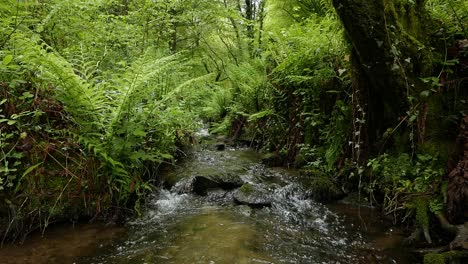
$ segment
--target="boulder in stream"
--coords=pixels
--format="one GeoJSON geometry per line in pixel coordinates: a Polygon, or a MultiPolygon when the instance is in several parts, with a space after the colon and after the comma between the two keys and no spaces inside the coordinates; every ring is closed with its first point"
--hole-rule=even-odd
{"type": "Polygon", "coordinates": [[[301,176],[299,180],[303,187],[307,192],[309,197],[317,201],[324,203],[341,199],[345,196],[345,194],[342,189],[339,188],[333,177],[330,176],[321,171],[309,169],[301,172],[301,176]]]}
{"type": "Polygon", "coordinates": [[[243,185],[243,181],[240,176],[229,174],[221,174],[223,175],[211,176],[195,176],[181,180],[172,189],[178,193],[193,193],[204,196],[211,190],[221,189],[222,190],[232,190],[238,188],[243,185]]]}
{"type": "Polygon", "coordinates": [[[272,202],[272,198],[270,194],[267,190],[260,187],[260,186],[249,184],[245,184],[234,192],[233,197],[235,202],[239,204],[246,205],[253,207],[260,207],[271,206],[272,202]]]}

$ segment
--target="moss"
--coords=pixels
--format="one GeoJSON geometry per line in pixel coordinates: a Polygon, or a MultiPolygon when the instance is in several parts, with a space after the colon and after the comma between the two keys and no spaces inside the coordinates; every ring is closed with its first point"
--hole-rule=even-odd
{"type": "Polygon", "coordinates": [[[468,251],[464,250],[460,251],[453,250],[451,251],[445,252],[440,255],[443,255],[445,259],[452,262],[453,263],[458,263],[455,261],[459,260],[463,260],[459,262],[462,263],[467,263],[466,260],[468,260],[468,251]],[[464,260],[466,261],[463,261],[464,260]]]}
{"type": "Polygon", "coordinates": [[[243,184],[239,189],[241,192],[247,195],[251,194],[253,191],[253,186],[250,184],[243,184]]]}
{"type": "Polygon", "coordinates": [[[429,225],[428,205],[428,203],[427,199],[420,197],[421,198],[417,198],[414,205],[415,205],[416,213],[416,220],[418,224],[422,227],[428,227],[429,225]]]}
{"type": "Polygon", "coordinates": [[[462,260],[467,260],[468,256],[468,252],[464,251],[452,251],[454,250],[442,253],[430,253],[425,255],[424,258],[424,264],[445,264],[447,261],[451,263],[467,263],[465,262],[455,262],[458,261],[462,260]]]}
{"type": "Polygon", "coordinates": [[[314,198],[320,201],[328,201],[339,197],[341,193],[339,189],[333,179],[329,176],[318,170],[311,169],[306,172],[310,175],[306,180],[305,185],[307,189],[311,190],[314,198]]]}
{"type": "Polygon", "coordinates": [[[454,145],[453,141],[449,140],[441,141],[432,139],[427,141],[420,145],[418,151],[421,153],[427,154],[438,158],[438,164],[440,167],[444,167],[452,153],[454,149],[454,145]]]}
{"type": "Polygon", "coordinates": [[[445,262],[445,258],[443,254],[431,253],[424,255],[424,264],[444,264],[445,262]]]}

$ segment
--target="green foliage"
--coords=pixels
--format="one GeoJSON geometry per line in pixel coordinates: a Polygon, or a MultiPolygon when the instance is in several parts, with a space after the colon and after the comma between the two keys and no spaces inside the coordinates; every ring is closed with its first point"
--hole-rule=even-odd
{"type": "Polygon", "coordinates": [[[309,190],[310,190],[314,198],[320,201],[328,201],[334,199],[339,192],[340,192],[335,179],[323,168],[318,167],[312,168],[314,167],[308,167],[303,170],[306,176],[304,180],[305,181],[304,186],[309,190]]]}
{"type": "Polygon", "coordinates": [[[438,0],[426,0],[426,6],[430,13],[432,17],[434,17],[447,32],[440,32],[448,36],[452,35],[463,34],[466,38],[468,35],[468,30],[467,26],[468,18],[468,4],[466,1],[458,0],[450,0],[446,1],[438,0]]]}
{"type": "Polygon", "coordinates": [[[429,155],[419,154],[413,161],[409,154],[404,153],[393,156],[386,154],[384,154],[377,158],[369,160],[367,166],[372,169],[372,174],[378,178],[382,183],[392,183],[402,188],[402,190],[421,193],[428,191],[429,183],[440,180],[444,172],[443,166],[439,163],[437,158],[429,155]]]}
{"type": "Polygon", "coordinates": [[[418,154],[413,160],[409,154],[404,154],[392,155],[384,154],[377,158],[369,160],[367,165],[371,170],[368,181],[362,184],[365,191],[371,194],[379,190],[385,191],[384,207],[387,214],[391,214],[396,215],[401,211],[405,212],[406,210],[415,211],[416,220],[420,226],[429,226],[429,210],[434,213],[439,212],[443,210],[443,204],[438,195],[444,195],[444,188],[438,189],[433,188],[442,184],[442,177],[444,174],[444,167],[438,160],[438,158],[428,155],[418,154]]]}
{"type": "Polygon", "coordinates": [[[290,25],[295,23],[302,22],[307,19],[311,16],[316,15],[320,16],[324,16],[333,12],[333,8],[330,0],[272,0],[267,2],[267,6],[271,13],[267,22],[269,27],[275,27],[281,25],[286,27],[290,25]]]}
{"type": "Polygon", "coordinates": [[[343,151],[345,144],[347,144],[347,138],[349,134],[351,121],[351,111],[350,107],[345,104],[342,101],[338,100],[335,105],[335,108],[331,115],[330,121],[328,125],[321,131],[325,142],[325,146],[329,146],[328,147],[325,152],[324,156],[327,163],[329,169],[333,168],[340,157],[344,154],[343,151]]]}
{"type": "MultiPolygon", "coordinates": [[[[343,165],[352,140],[360,131],[353,131],[353,93],[351,87],[350,51],[342,26],[329,0],[214,1],[206,0],[81,0],[12,1],[6,0],[0,4],[0,196],[5,198],[20,220],[33,210],[48,221],[72,210],[85,211],[91,218],[113,205],[130,206],[139,212],[145,194],[152,190],[160,163],[175,161],[178,148],[192,144],[192,135],[201,120],[210,121],[213,133],[224,133],[268,151],[279,153],[287,162],[305,166],[313,175],[309,186],[323,196],[336,186],[337,164],[343,165]],[[22,207],[23,196],[29,199],[27,207],[22,207]]],[[[410,107],[403,119],[411,130],[412,143],[416,143],[414,130],[421,127],[422,104],[436,99],[444,88],[441,81],[442,72],[455,75],[461,60],[440,55],[445,52],[433,50],[443,44],[446,51],[457,39],[466,38],[467,1],[427,0],[426,5],[431,17],[440,22],[440,28],[428,23],[435,47],[425,46],[410,35],[394,40],[397,29],[423,36],[427,32],[412,32],[411,17],[390,31],[392,63],[398,68],[403,65],[409,76],[415,71],[428,76],[416,76],[417,82],[408,89],[418,93],[407,94],[410,107]],[[419,69],[414,63],[415,58],[407,58],[405,45],[430,59],[419,69]],[[430,69],[441,67],[441,74],[426,74],[430,69]]],[[[363,174],[361,187],[373,198],[382,191],[387,214],[409,208],[421,225],[426,225],[429,212],[443,212],[444,195],[442,178],[444,161],[421,145],[418,155],[399,153],[382,155],[368,161],[369,174],[363,174]],[[418,201],[425,198],[424,207],[418,201]]],[[[445,118],[453,124],[463,111],[458,87],[444,105],[450,108],[445,118]]],[[[394,5],[396,16],[406,16],[405,9],[412,2],[400,1],[394,5]]],[[[401,140],[396,135],[390,138],[395,129],[388,129],[384,139],[401,140]]],[[[443,112],[443,107],[430,111],[443,112]]]]}
{"type": "MultiPolygon", "coordinates": [[[[141,29],[140,24],[131,24],[146,14],[142,9],[129,10],[114,10],[114,1],[90,1],[85,4],[74,1],[49,1],[39,4],[31,2],[12,4],[9,9],[1,5],[3,29],[0,33],[2,40],[0,54],[0,144],[0,197],[9,201],[15,225],[30,217],[47,225],[51,219],[65,216],[69,211],[79,211],[78,215],[96,216],[107,212],[112,206],[133,206],[138,213],[145,195],[153,189],[157,167],[163,162],[172,162],[178,147],[191,144],[191,135],[198,127],[196,112],[203,108],[213,75],[197,73],[188,52],[168,54],[166,47],[151,46],[148,38],[142,46],[133,33],[141,29]],[[25,19],[15,18],[20,13],[25,19]]],[[[129,8],[137,8],[143,2],[149,5],[151,1],[136,1],[129,8]]]]}
{"type": "MultiPolygon", "coordinates": [[[[345,48],[344,41],[340,38],[336,38],[336,34],[341,34],[341,27],[333,18],[328,16],[321,18],[315,17],[307,20],[305,27],[298,24],[290,27],[287,31],[281,30],[268,32],[268,41],[265,45],[265,53],[263,58],[256,58],[235,66],[228,67],[226,74],[229,79],[231,104],[227,109],[229,114],[226,118],[233,122],[242,117],[247,117],[248,123],[245,127],[244,139],[266,146],[271,150],[278,150],[283,149],[289,152],[296,148],[292,140],[283,138],[281,131],[289,130],[306,125],[306,137],[312,137],[313,133],[322,134],[320,137],[330,142],[330,146],[335,149],[328,152],[327,158],[331,165],[339,154],[347,129],[343,127],[344,132],[333,140],[331,132],[327,138],[325,129],[320,129],[319,124],[328,124],[330,121],[337,124],[344,124],[345,117],[341,118],[337,112],[331,121],[320,105],[319,100],[328,94],[327,89],[341,94],[341,79],[336,80],[337,76],[336,70],[345,54],[345,48]],[[305,116],[305,124],[302,124],[301,118],[291,120],[292,116],[305,116]]],[[[337,108],[345,111],[344,116],[349,114],[343,105],[337,108]]],[[[227,121],[220,123],[225,127],[227,121]]],[[[347,72],[340,68],[340,72],[347,72]]]]}

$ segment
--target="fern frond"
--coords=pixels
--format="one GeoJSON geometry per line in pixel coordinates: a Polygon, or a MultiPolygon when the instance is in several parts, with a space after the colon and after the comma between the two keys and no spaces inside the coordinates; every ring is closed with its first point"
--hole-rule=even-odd
{"type": "Polygon", "coordinates": [[[28,67],[36,69],[38,74],[43,78],[48,80],[49,84],[55,87],[57,92],[57,99],[62,102],[67,112],[70,113],[73,119],[80,127],[86,131],[90,131],[102,129],[101,127],[96,127],[96,124],[101,124],[101,117],[100,113],[106,108],[106,103],[102,92],[99,88],[88,83],[75,74],[74,70],[70,63],[56,53],[48,46],[40,40],[35,40],[18,32],[12,39],[12,41],[22,54],[21,62],[28,67]]]}

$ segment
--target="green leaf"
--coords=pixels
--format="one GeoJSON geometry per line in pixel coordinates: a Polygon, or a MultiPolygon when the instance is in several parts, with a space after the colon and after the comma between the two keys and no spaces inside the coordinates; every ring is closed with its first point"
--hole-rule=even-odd
{"type": "Polygon", "coordinates": [[[140,129],[138,129],[134,131],[133,134],[133,135],[143,137],[144,137],[148,134],[146,132],[140,129]]]}
{"type": "Polygon", "coordinates": [[[272,114],[273,112],[273,111],[269,109],[264,111],[263,111],[250,115],[250,117],[248,119],[249,122],[255,121],[264,117],[272,114]]]}
{"type": "Polygon", "coordinates": [[[33,98],[35,96],[31,93],[29,92],[25,92],[22,94],[23,95],[18,98],[22,100],[33,98]]]}
{"type": "Polygon", "coordinates": [[[12,55],[8,55],[3,59],[2,64],[6,66],[7,65],[12,61],[13,57],[12,55]]]}
{"type": "Polygon", "coordinates": [[[422,91],[420,94],[421,97],[429,97],[431,93],[431,91],[429,90],[424,90],[426,91],[422,91]]]}
{"type": "Polygon", "coordinates": [[[38,167],[44,162],[39,162],[41,163],[38,163],[28,168],[22,175],[18,181],[18,182],[15,189],[15,193],[19,190],[21,181],[22,181],[22,179],[38,167]]]}
{"type": "Polygon", "coordinates": [[[162,158],[170,160],[173,159],[173,156],[169,154],[160,154],[160,155],[162,158]]]}

